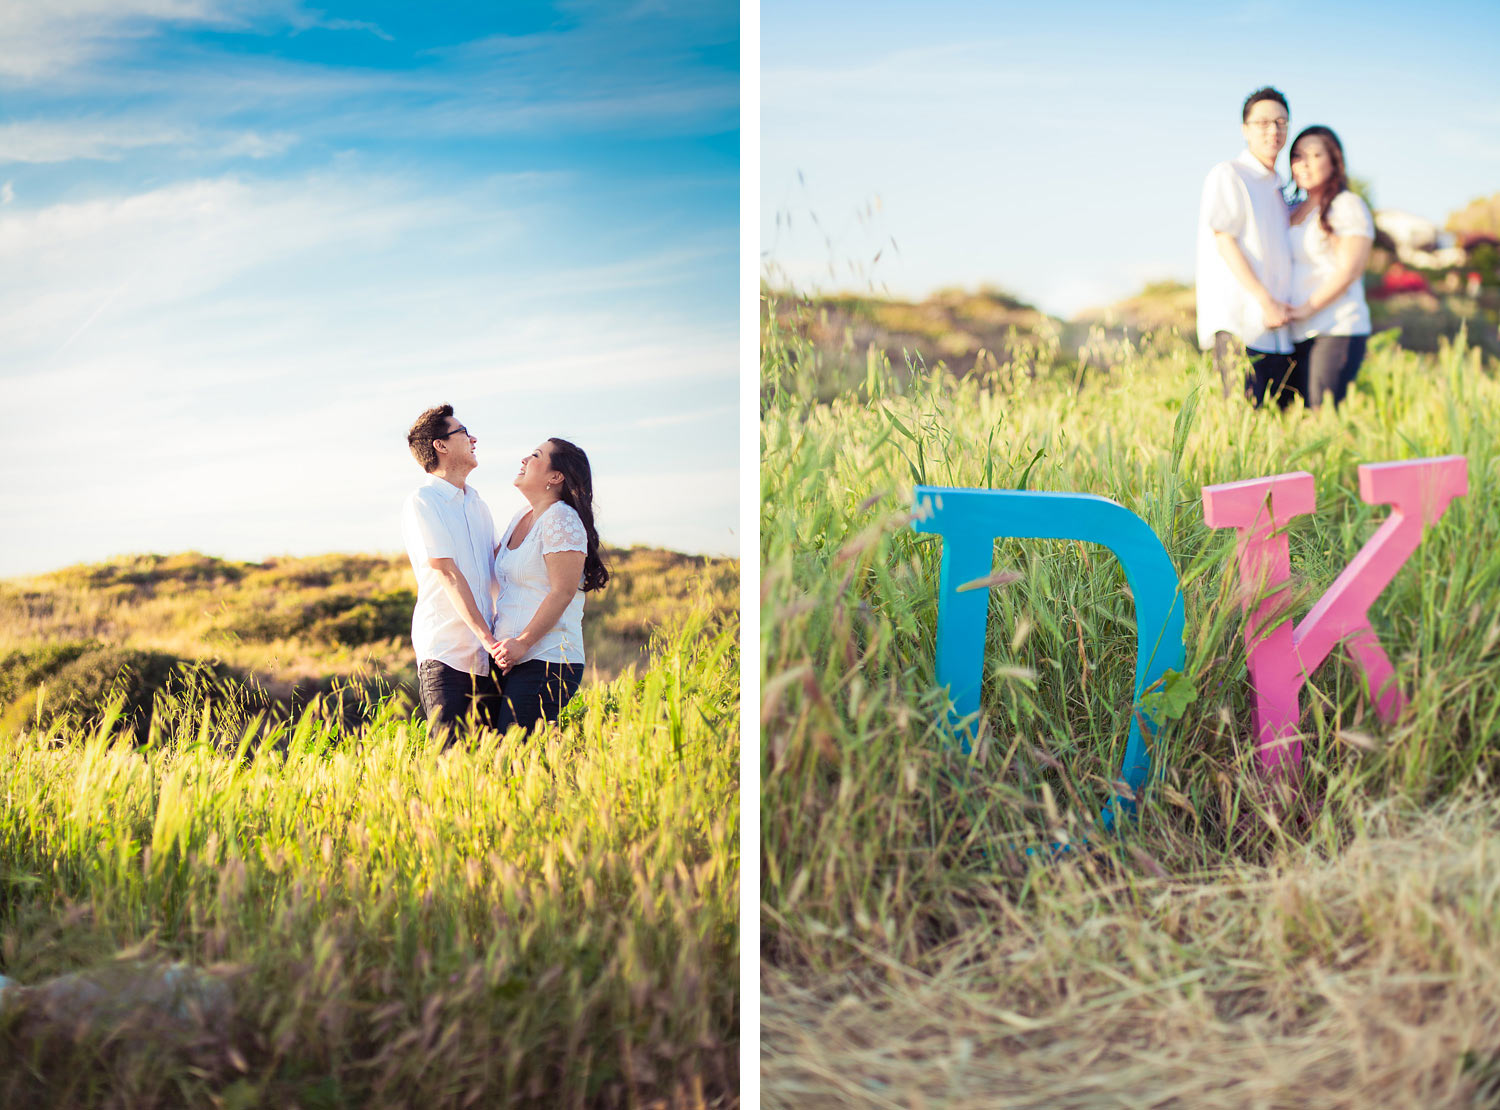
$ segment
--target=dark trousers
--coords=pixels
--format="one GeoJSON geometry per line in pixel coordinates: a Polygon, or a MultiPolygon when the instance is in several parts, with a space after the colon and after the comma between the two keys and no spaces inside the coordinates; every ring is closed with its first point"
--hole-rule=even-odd
{"type": "Polygon", "coordinates": [[[493,671],[487,675],[476,675],[450,667],[438,660],[425,660],[419,664],[419,691],[422,705],[429,724],[429,736],[440,740],[445,748],[455,742],[461,727],[496,727],[500,698],[493,671]]]}
{"type": "Polygon", "coordinates": [[[1225,398],[1241,391],[1257,408],[1263,405],[1268,395],[1274,398],[1280,408],[1285,409],[1297,395],[1294,389],[1288,388],[1292,370],[1292,356],[1246,348],[1234,334],[1219,330],[1215,335],[1213,358],[1215,368],[1221,377],[1225,398]],[[1244,374],[1242,383],[1235,381],[1240,377],[1241,357],[1249,358],[1249,369],[1244,374]]]}
{"type": "Polygon", "coordinates": [[[1358,373],[1365,353],[1368,336],[1319,336],[1307,339],[1294,345],[1291,387],[1303,396],[1308,408],[1317,408],[1327,399],[1336,406],[1342,402],[1358,373]]]}
{"type": "Polygon", "coordinates": [[[508,673],[497,676],[500,698],[496,727],[503,730],[517,724],[529,732],[539,720],[555,722],[564,706],[571,700],[579,687],[583,670],[582,664],[564,664],[530,660],[514,666],[508,673]]]}

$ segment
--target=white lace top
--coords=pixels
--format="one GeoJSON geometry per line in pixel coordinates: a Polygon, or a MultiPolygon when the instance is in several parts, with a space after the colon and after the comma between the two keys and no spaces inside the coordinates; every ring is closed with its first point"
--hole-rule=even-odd
{"type": "MultiPolygon", "coordinates": [[[[1354,192],[1346,190],[1335,197],[1329,209],[1332,238],[1323,231],[1318,213],[1310,210],[1301,222],[1290,229],[1293,283],[1291,304],[1304,303],[1338,268],[1337,239],[1347,236],[1374,238],[1373,219],[1365,202],[1354,192]]],[[[1361,276],[1356,276],[1338,298],[1311,317],[1291,324],[1291,337],[1295,343],[1318,335],[1341,336],[1368,335],[1371,331],[1371,320],[1361,276]]]]}
{"type": "MultiPolygon", "coordinates": [[[[551,588],[544,555],[567,551],[587,552],[587,533],[576,510],[559,501],[544,510],[515,551],[508,546],[518,524],[531,511],[528,507],[516,513],[502,534],[495,558],[495,572],[498,589],[494,634],[499,639],[517,636],[526,629],[551,588]]],[[[544,634],[522,661],[539,660],[556,663],[581,663],[585,662],[582,633],[583,593],[581,586],[554,627],[544,634]]]]}

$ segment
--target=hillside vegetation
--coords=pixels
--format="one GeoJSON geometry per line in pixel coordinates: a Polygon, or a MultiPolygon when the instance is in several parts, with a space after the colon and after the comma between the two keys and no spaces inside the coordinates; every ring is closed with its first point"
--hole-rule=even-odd
{"type": "MultiPolygon", "coordinates": [[[[1159,351],[1196,349],[1195,291],[1192,285],[1170,280],[1148,283],[1139,292],[1112,304],[1085,309],[1070,319],[1050,316],[1010,294],[994,288],[941,290],[920,301],[847,293],[805,295],[764,287],[763,310],[777,314],[776,328],[817,350],[820,373],[802,378],[802,387],[814,389],[811,399],[830,402],[845,388],[868,385],[877,376],[906,382],[941,364],[954,374],[1008,375],[1041,361],[1053,368],[1084,372],[1116,366],[1144,345],[1159,351]]],[[[1479,247],[1472,253],[1483,261],[1475,275],[1485,280],[1471,296],[1465,283],[1466,271],[1420,271],[1424,291],[1381,295],[1380,282],[1395,258],[1389,250],[1377,249],[1365,278],[1374,332],[1399,329],[1405,349],[1434,354],[1463,335],[1463,343],[1500,358],[1500,273],[1493,248],[1479,247]]],[[[786,347],[764,356],[779,359],[786,347]]]]}
{"type": "MultiPolygon", "coordinates": [[[[126,699],[126,715],[142,725],[154,693],[185,673],[263,706],[297,713],[312,700],[345,691],[344,712],[394,691],[415,704],[416,668],[409,637],[416,582],[405,556],[331,555],[243,563],[192,553],[125,557],[104,564],[72,566],[49,574],[0,582],[0,731],[62,718],[77,721],[97,715],[111,689],[126,699]]],[[[651,630],[698,610],[719,621],[737,609],[738,561],[639,548],[604,552],[613,574],[606,589],[588,595],[584,625],[587,682],[608,681],[630,666],[649,663],[651,630]]]]}
{"type": "Polygon", "coordinates": [[[612,553],[615,577],[584,617],[596,669],[555,726],[501,736],[485,731],[446,751],[431,743],[409,692],[409,566],[386,557],[338,556],[239,565],[195,554],[123,560],[4,584],[1,690],[10,708],[0,732],[0,1106],[157,1108],[212,1107],[734,1106],[738,1084],[738,626],[735,562],[633,550],[612,553]]]}
{"type": "Polygon", "coordinates": [[[956,374],[933,358],[891,368],[878,350],[866,364],[817,341],[822,302],[767,304],[762,339],[762,1098],[767,1107],[1424,1106],[1500,1105],[1500,805],[1500,502],[1500,365],[1460,339],[1423,354],[1379,336],[1348,402],[1339,411],[1259,411],[1225,399],[1205,357],[1173,335],[1122,337],[1097,361],[1050,341],[1019,336],[1007,359],[956,374]],[[1392,727],[1376,720],[1358,673],[1336,654],[1302,693],[1302,772],[1277,786],[1256,767],[1232,535],[1204,527],[1202,486],[1305,468],[1315,477],[1319,507],[1288,530],[1302,616],[1388,513],[1359,499],[1357,464],[1447,454],[1467,456],[1471,494],[1456,501],[1370,610],[1411,704],[1392,727]],[[912,486],[1086,491],[1115,499],[1142,517],[1165,543],[1183,584],[1187,620],[1184,711],[1152,743],[1153,772],[1134,821],[1105,834],[1097,814],[1113,793],[1133,706],[1135,611],[1117,563],[1103,548],[1072,542],[999,540],[991,602],[979,739],[966,754],[950,733],[933,663],[940,541],[911,531],[912,486]]]}

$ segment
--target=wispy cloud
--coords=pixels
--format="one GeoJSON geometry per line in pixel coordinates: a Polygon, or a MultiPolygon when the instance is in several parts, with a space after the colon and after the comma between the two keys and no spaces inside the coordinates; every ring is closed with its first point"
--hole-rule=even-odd
{"type": "Polygon", "coordinates": [[[0,125],[0,163],[57,163],[80,159],[112,160],[131,150],[183,143],[189,135],[179,128],[117,120],[77,120],[69,121],[33,120],[0,125]]]}
{"type": "Polygon", "coordinates": [[[331,18],[292,0],[44,0],[12,0],[0,5],[0,79],[27,84],[42,82],[122,53],[143,41],[181,28],[246,29],[259,25],[285,25],[296,31],[319,29],[368,33],[389,41],[392,37],[376,24],[363,21],[331,18]]]}
{"type": "Polygon", "coordinates": [[[171,25],[232,26],[242,23],[246,10],[259,6],[227,0],[49,0],[45,3],[11,2],[0,5],[0,76],[27,83],[41,81],[67,70],[76,68],[171,25]]]}

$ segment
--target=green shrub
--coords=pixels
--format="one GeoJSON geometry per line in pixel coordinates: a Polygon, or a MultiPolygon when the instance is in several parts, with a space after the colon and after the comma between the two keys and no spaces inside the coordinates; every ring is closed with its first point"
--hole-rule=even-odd
{"type": "Polygon", "coordinates": [[[76,640],[43,644],[34,647],[10,650],[0,660],[0,706],[7,706],[16,700],[32,693],[37,685],[49,679],[52,675],[84,654],[100,647],[95,640],[76,640]]]}
{"type": "Polygon", "coordinates": [[[224,696],[239,695],[248,688],[223,664],[185,660],[170,653],[113,646],[59,645],[38,652],[29,670],[15,672],[34,674],[45,664],[48,671],[21,684],[29,688],[9,701],[0,720],[0,731],[11,732],[34,726],[48,731],[95,725],[110,707],[118,706],[125,725],[139,737],[145,735],[155,697],[173,688],[191,690],[196,696],[212,693],[224,696]],[[70,653],[73,657],[57,664],[70,653]]]}
{"type": "Polygon", "coordinates": [[[340,597],[328,600],[339,602],[335,610],[317,620],[309,630],[312,637],[326,643],[354,646],[404,637],[409,633],[416,598],[414,590],[398,589],[376,593],[365,599],[340,597]]]}

